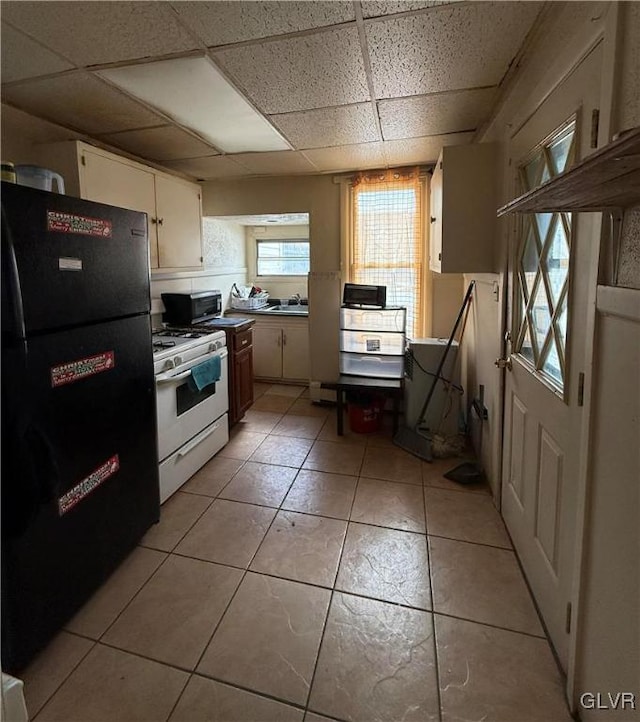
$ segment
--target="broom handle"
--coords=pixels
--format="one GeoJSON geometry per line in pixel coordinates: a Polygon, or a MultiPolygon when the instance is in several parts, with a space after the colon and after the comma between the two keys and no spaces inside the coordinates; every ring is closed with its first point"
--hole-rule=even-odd
{"type": "MultiPolygon", "coordinates": [[[[446,405],[443,411],[437,431],[439,433],[446,417],[451,410],[450,401],[455,384],[452,379],[455,378],[455,369],[458,364],[461,363],[461,348],[460,348],[457,356],[450,374],[452,378],[448,383],[446,401],[446,405]]],[[[459,341],[459,347],[461,346],[471,305],[467,305],[462,324],[459,341]]]]}
{"type": "Polygon", "coordinates": [[[417,421],[416,427],[420,425],[423,421],[428,407],[439,379],[446,360],[447,355],[452,344],[457,330],[467,305],[471,297],[472,292],[476,282],[472,280],[469,285],[457,318],[447,344],[436,371],[429,391],[417,421]]]}

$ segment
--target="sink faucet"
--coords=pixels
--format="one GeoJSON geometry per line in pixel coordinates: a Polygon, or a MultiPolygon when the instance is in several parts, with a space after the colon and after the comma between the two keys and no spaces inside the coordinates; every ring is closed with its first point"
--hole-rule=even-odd
{"type": "Polygon", "coordinates": [[[293,300],[299,305],[301,304],[301,295],[298,293],[296,293],[291,295],[290,299],[293,300]]]}

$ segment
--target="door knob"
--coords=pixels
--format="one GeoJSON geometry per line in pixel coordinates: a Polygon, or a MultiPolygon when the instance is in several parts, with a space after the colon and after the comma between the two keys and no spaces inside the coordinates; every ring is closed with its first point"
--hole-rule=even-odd
{"type": "Polygon", "coordinates": [[[497,368],[502,369],[506,369],[510,372],[512,369],[512,364],[511,357],[506,358],[499,358],[495,360],[494,364],[497,368]]]}

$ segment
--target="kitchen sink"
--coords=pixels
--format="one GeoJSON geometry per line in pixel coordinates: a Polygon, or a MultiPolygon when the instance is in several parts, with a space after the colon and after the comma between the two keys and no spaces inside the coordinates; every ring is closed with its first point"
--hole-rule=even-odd
{"type": "Polygon", "coordinates": [[[308,305],[293,304],[288,305],[275,305],[263,310],[268,313],[282,313],[291,314],[308,315],[308,305]]]}

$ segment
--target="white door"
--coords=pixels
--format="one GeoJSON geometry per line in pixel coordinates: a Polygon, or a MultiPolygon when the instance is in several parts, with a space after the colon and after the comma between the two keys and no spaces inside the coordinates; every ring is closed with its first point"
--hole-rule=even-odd
{"type": "MultiPolygon", "coordinates": [[[[508,327],[511,335],[507,348],[512,365],[505,378],[505,423],[502,494],[502,512],[552,642],[566,671],[569,651],[569,621],[576,542],[576,515],[580,441],[584,420],[580,398],[580,380],[586,366],[588,314],[588,295],[597,278],[598,228],[599,214],[549,214],[522,215],[513,221],[516,229],[510,251],[508,327]]],[[[513,137],[510,147],[511,166],[518,175],[519,193],[536,186],[570,164],[574,147],[578,160],[589,152],[591,109],[598,107],[598,84],[592,81],[598,74],[601,53],[596,49],[513,137]],[[567,121],[574,115],[576,132],[567,121]]]]}

